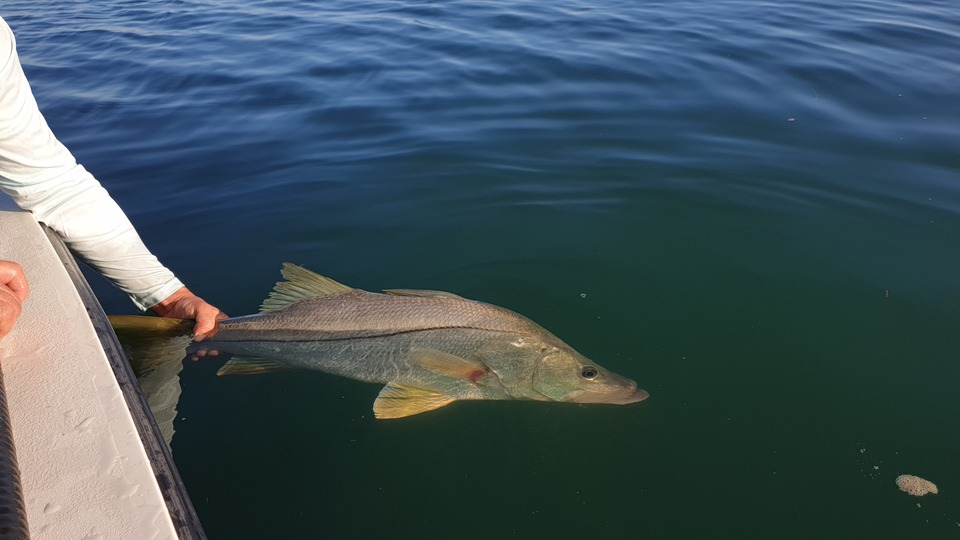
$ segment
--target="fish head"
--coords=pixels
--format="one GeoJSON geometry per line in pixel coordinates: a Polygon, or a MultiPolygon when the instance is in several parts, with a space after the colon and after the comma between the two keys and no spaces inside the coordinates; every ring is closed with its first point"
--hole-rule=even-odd
{"type": "Polygon", "coordinates": [[[637,382],[609,371],[593,362],[571,349],[560,347],[550,347],[537,359],[532,378],[532,386],[536,392],[552,401],[582,403],[628,404],[641,401],[650,396],[647,392],[637,387],[637,382]]]}

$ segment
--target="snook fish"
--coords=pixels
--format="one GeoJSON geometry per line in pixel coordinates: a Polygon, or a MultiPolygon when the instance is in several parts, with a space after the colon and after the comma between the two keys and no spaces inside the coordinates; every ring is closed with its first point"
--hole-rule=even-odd
{"type": "Polygon", "coordinates": [[[647,399],[648,393],[631,380],[611,372],[584,357],[547,330],[523,316],[503,308],[439,291],[395,289],[377,293],[354,289],[287,262],[281,270],[285,280],[278,283],[257,314],[222,320],[215,335],[191,346],[191,353],[216,351],[233,356],[217,373],[221,375],[256,374],[291,368],[313,369],[362,381],[385,384],[373,406],[376,419],[399,418],[437,409],[457,400],[496,400],[517,399],[581,403],[629,404],[647,399]]]}

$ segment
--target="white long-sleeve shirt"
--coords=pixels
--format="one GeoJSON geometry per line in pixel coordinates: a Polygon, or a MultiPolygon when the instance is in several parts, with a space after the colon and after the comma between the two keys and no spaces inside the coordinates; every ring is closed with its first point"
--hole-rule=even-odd
{"type": "Polygon", "coordinates": [[[182,286],[181,282],[149,252],[123,211],[100,184],[53,134],[39,110],[18,58],[14,35],[5,21],[0,17],[0,190],[10,195],[20,207],[33,213],[36,219],[55,230],[77,255],[119,288],[127,293],[138,307],[145,310],[165,299],[182,286]]]}

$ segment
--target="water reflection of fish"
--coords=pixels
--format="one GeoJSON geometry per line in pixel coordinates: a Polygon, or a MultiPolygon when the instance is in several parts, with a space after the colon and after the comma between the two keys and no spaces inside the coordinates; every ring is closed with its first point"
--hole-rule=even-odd
{"type": "Polygon", "coordinates": [[[165,441],[169,446],[174,436],[174,421],[177,416],[177,408],[181,391],[179,375],[183,366],[184,349],[191,343],[190,333],[193,325],[187,322],[176,328],[170,329],[167,320],[154,317],[136,317],[132,319],[141,323],[140,331],[124,332],[123,320],[129,317],[109,317],[115,327],[117,334],[136,377],[137,381],[165,441]],[[160,328],[148,331],[141,326],[148,321],[154,321],[161,324],[160,328]],[[156,339],[166,333],[168,339],[156,339]]]}
{"type": "Polygon", "coordinates": [[[373,405],[376,418],[399,418],[433,410],[457,400],[516,399],[581,403],[627,404],[645,400],[649,395],[632,381],[596,365],[533,321],[506,309],[438,291],[412,290],[388,290],[383,294],[356,290],[292,264],[283,264],[284,281],[279,282],[257,314],[222,320],[216,335],[191,346],[192,353],[215,351],[233,356],[217,373],[222,374],[256,374],[291,368],[314,369],[363,381],[386,384],[373,405]]]}

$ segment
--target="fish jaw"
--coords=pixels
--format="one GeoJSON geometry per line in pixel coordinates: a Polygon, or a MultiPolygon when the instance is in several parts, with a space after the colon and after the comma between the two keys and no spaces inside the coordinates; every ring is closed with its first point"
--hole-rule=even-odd
{"type": "Polygon", "coordinates": [[[649,392],[638,388],[635,382],[629,381],[632,385],[632,389],[628,388],[622,392],[613,394],[607,393],[597,394],[586,392],[574,396],[567,401],[575,403],[608,404],[624,405],[643,401],[649,398],[649,392]]]}

